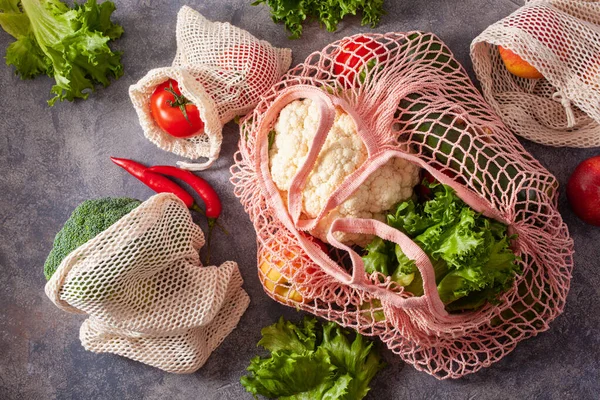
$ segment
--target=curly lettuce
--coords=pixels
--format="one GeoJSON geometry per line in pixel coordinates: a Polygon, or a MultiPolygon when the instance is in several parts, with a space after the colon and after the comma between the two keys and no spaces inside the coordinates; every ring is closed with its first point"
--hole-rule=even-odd
{"type": "Polygon", "coordinates": [[[366,396],[370,382],[374,376],[383,366],[380,356],[372,347],[372,343],[367,341],[360,334],[356,334],[352,342],[348,339],[347,333],[334,323],[330,322],[321,325],[313,318],[305,317],[300,326],[281,318],[277,323],[262,329],[262,338],[258,344],[271,352],[270,357],[254,357],[248,368],[249,375],[241,377],[241,383],[247,391],[256,396],[261,395],[269,398],[288,399],[304,399],[359,400],[366,396]]]}
{"type": "Polygon", "coordinates": [[[265,3],[271,8],[271,12],[272,18],[275,23],[283,23],[290,34],[289,39],[298,39],[302,34],[302,25],[306,19],[315,19],[330,32],[336,32],[338,23],[347,15],[355,15],[359,12],[362,12],[362,18],[361,25],[369,25],[374,28],[379,23],[381,16],[385,14],[383,7],[383,0],[341,0],[337,1],[325,0],[300,0],[296,1],[284,0],[256,0],[251,5],[257,5],[265,3]]]}
{"type": "MultiPolygon", "coordinates": [[[[400,203],[387,217],[387,224],[402,231],[415,241],[429,257],[434,268],[438,292],[447,309],[451,311],[477,309],[487,302],[495,302],[500,293],[510,288],[514,281],[515,275],[521,272],[515,255],[509,246],[512,238],[507,235],[507,226],[499,222],[477,213],[462,201],[449,186],[424,182],[425,186],[431,191],[430,199],[424,202],[418,202],[413,199],[400,203]]],[[[422,279],[415,263],[406,256],[398,245],[376,237],[366,248],[367,253],[363,257],[367,273],[379,272],[390,277],[417,297],[423,294],[422,279]]]]}
{"type": "Polygon", "coordinates": [[[123,73],[120,52],[113,52],[108,45],[109,41],[120,37],[123,32],[122,27],[112,22],[110,18],[116,6],[110,0],[97,5],[96,0],[89,0],[82,4],[75,4],[72,9],[59,0],[0,0],[0,26],[16,39],[6,50],[6,63],[15,67],[17,73],[23,79],[31,79],[44,73],[57,81],[50,91],[55,96],[47,102],[52,106],[57,101],[67,100],[72,101],[76,98],[86,99],[91,92],[95,91],[97,85],[108,86],[111,78],[119,78],[123,73]]]}

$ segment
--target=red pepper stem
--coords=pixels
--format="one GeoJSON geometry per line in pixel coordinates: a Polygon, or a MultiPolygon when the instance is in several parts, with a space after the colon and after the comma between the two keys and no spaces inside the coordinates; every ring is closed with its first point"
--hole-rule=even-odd
{"type": "MultiPolygon", "coordinates": [[[[218,218],[212,218],[208,217],[207,219],[209,223],[209,228],[210,226],[214,227],[215,226],[222,230],[226,235],[229,235],[228,231],[223,227],[218,220],[218,218]]],[[[206,214],[204,210],[195,203],[190,207],[190,209],[199,213],[205,216],[206,214]]]]}
{"type": "Polygon", "coordinates": [[[190,209],[199,213],[203,215],[205,215],[205,214],[204,210],[195,203],[190,207],[190,209]]]}
{"type": "Polygon", "coordinates": [[[216,223],[216,219],[212,218],[207,218],[208,224],[208,228],[207,239],[206,243],[207,247],[206,260],[205,265],[208,266],[210,262],[211,250],[211,242],[213,230],[216,223]]]}

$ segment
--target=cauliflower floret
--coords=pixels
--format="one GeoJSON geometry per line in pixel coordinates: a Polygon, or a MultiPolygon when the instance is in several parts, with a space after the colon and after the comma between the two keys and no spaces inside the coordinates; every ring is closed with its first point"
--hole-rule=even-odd
{"type": "MultiPolygon", "coordinates": [[[[356,126],[350,115],[337,108],[333,125],[310,173],[302,193],[302,212],[304,218],[315,218],[333,193],[345,178],[361,166],[367,159],[367,149],[357,133],[356,126]]],[[[395,204],[411,197],[415,186],[419,179],[419,168],[403,159],[393,158],[377,170],[345,201],[322,218],[311,233],[325,242],[329,228],[335,219],[344,217],[384,219],[385,213],[395,204]]],[[[309,99],[293,101],[282,109],[274,127],[275,139],[269,153],[271,176],[285,203],[292,179],[305,160],[307,156],[318,126],[319,112],[317,105],[309,99]]],[[[359,234],[337,233],[336,238],[345,244],[365,246],[372,238],[368,235],[359,234]]]]}

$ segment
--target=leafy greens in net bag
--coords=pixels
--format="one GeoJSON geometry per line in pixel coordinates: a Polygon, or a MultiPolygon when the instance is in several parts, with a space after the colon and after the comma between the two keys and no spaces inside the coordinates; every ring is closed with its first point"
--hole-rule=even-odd
{"type": "MultiPolygon", "coordinates": [[[[484,100],[446,46],[431,33],[411,32],[356,35],[336,42],[308,56],[304,63],[293,68],[270,90],[241,124],[239,150],[231,170],[236,193],[249,215],[257,232],[259,277],[267,294],[276,300],[372,336],[376,335],[405,361],[438,378],[458,378],[496,362],[514,349],[517,343],[549,328],[547,324],[563,311],[572,269],[572,241],[557,209],[557,180],[528,154],[484,100]],[[402,181],[409,181],[412,173],[407,164],[421,168],[450,190],[475,213],[484,216],[501,246],[495,250],[504,252],[510,239],[509,263],[515,263],[499,294],[470,311],[454,312],[446,308],[436,283],[436,266],[422,247],[405,232],[384,222],[381,208],[371,209],[380,200],[363,202],[363,212],[356,212],[356,202],[372,193],[384,194],[401,183],[391,172],[375,182],[371,178],[398,161],[404,165],[402,181]],[[384,274],[367,270],[356,245],[364,246],[363,236],[381,238],[398,248],[419,274],[421,294],[413,293],[384,274]],[[302,160],[282,185],[273,159],[279,136],[286,133],[280,125],[285,108],[309,100],[315,108],[301,124],[290,123],[286,129],[299,130],[311,126],[302,160]],[[329,163],[335,165],[340,153],[335,148],[343,143],[342,155],[354,154],[352,169],[338,168],[328,176],[315,170],[333,154],[337,154],[329,163]],[[318,187],[321,199],[316,210],[307,210],[311,187],[318,187]],[[333,186],[319,185],[335,175],[341,175],[333,186]],[[331,246],[325,248],[313,237],[315,232],[331,246]],[[363,145],[354,143],[357,136],[363,145]],[[330,137],[342,138],[331,142],[330,137]]],[[[395,192],[392,202],[408,200],[403,192],[395,192]]],[[[467,223],[474,218],[466,215],[467,223]]]]}
{"type": "Polygon", "coordinates": [[[471,46],[471,54],[475,72],[480,82],[485,98],[506,124],[516,134],[539,143],[555,146],[582,147],[600,147],[600,3],[574,0],[532,0],[509,16],[489,27],[474,40],[471,46]],[[508,72],[500,57],[498,46],[509,49],[534,67],[544,76],[540,79],[526,79],[517,77],[508,72]]]}
{"type": "Polygon", "coordinates": [[[175,373],[191,373],[201,367],[213,351],[236,326],[249,303],[249,298],[241,286],[243,282],[236,263],[228,261],[219,266],[202,266],[198,251],[204,244],[204,235],[181,200],[171,194],[157,194],[138,206],[93,238],[69,253],[52,275],[46,286],[46,295],[60,308],[69,312],[88,315],[80,330],[80,339],[84,348],[93,352],[118,354],[175,373]]]}
{"type": "Polygon", "coordinates": [[[291,62],[291,50],[275,48],[265,41],[259,40],[246,31],[225,23],[209,21],[190,7],[185,6],[178,12],[177,25],[177,52],[172,66],[150,70],[139,82],[130,87],[130,97],[135,108],[146,137],[160,148],[190,159],[207,158],[203,163],[178,162],[181,167],[192,170],[206,169],[218,158],[221,146],[223,125],[237,116],[246,114],[256,105],[260,96],[274,84],[289,67],[291,62]],[[156,87],[169,79],[176,81],[183,96],[198,108],[200,117],[204,124],[204,133],[189,138],[180,138],[169,135],[157,125],[150,110],[150,98],[156,87]]]}

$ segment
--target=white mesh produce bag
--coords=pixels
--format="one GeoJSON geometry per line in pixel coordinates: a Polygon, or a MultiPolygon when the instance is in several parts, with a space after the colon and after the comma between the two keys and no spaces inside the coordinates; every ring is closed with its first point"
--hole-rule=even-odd
{"type": "Polygon", "coordinates": [[[517,134],[539,143],[556,146],[583,147],[600,146],[600,2],[576,0],[532,0],[506,18],[490,26],[474,40],[471,46],[471,54],[475,72],[479,80],[485,97],[507,125],[517,134]],[[497,45],[508,48],[535,67],[545,77],[539,80],[518,78],[506,69],[499,55],[497,45]]]}
{"type": "Polygon", "coordinates": [[[246,31],[225,23],[209,21],[196,11],[184,5],[178,13],[176,32],[177,40],[177,52],[172,66],[150,70],[139,82],[130,87],[130,95],[146,137],[160,148],[191,159],[203,157],[209,159],[201,164],[179,162],[182,168],[197,170],[206,169],[218,158],[222,140],[222,126],[236,116],[245,114],[254,108],[262,94],[278,81],[281,75],[287,71],[291,63],[291,50],[272,47],[268,42],[256,38],[246,31]],[[204,134],[190,138],[176,138],[163,131],[153,119],[150,107],[150,98],[156,87],[170,78],[176,80],[183,95],[198,107],[201,118],[205,125],[204,134]]]}
{"type": "Polygon", "coordinates": [[[235,327],[249,304],[249,298],[241,286],[243,282],[236,263],[227,261],[219,267],[214,266],[202,267],[198,251],[204,244],[204,235],[181,200],[171,194],[158,194],[143,203],[106,230],[69,254],[63,261],[46,286],[46,294],[60,308],[66,311],[88,315],[80,330],[80,340],[87,351],[115,353],[174,373],[190,373],[201,367],[212,352],[235,327]]]}

